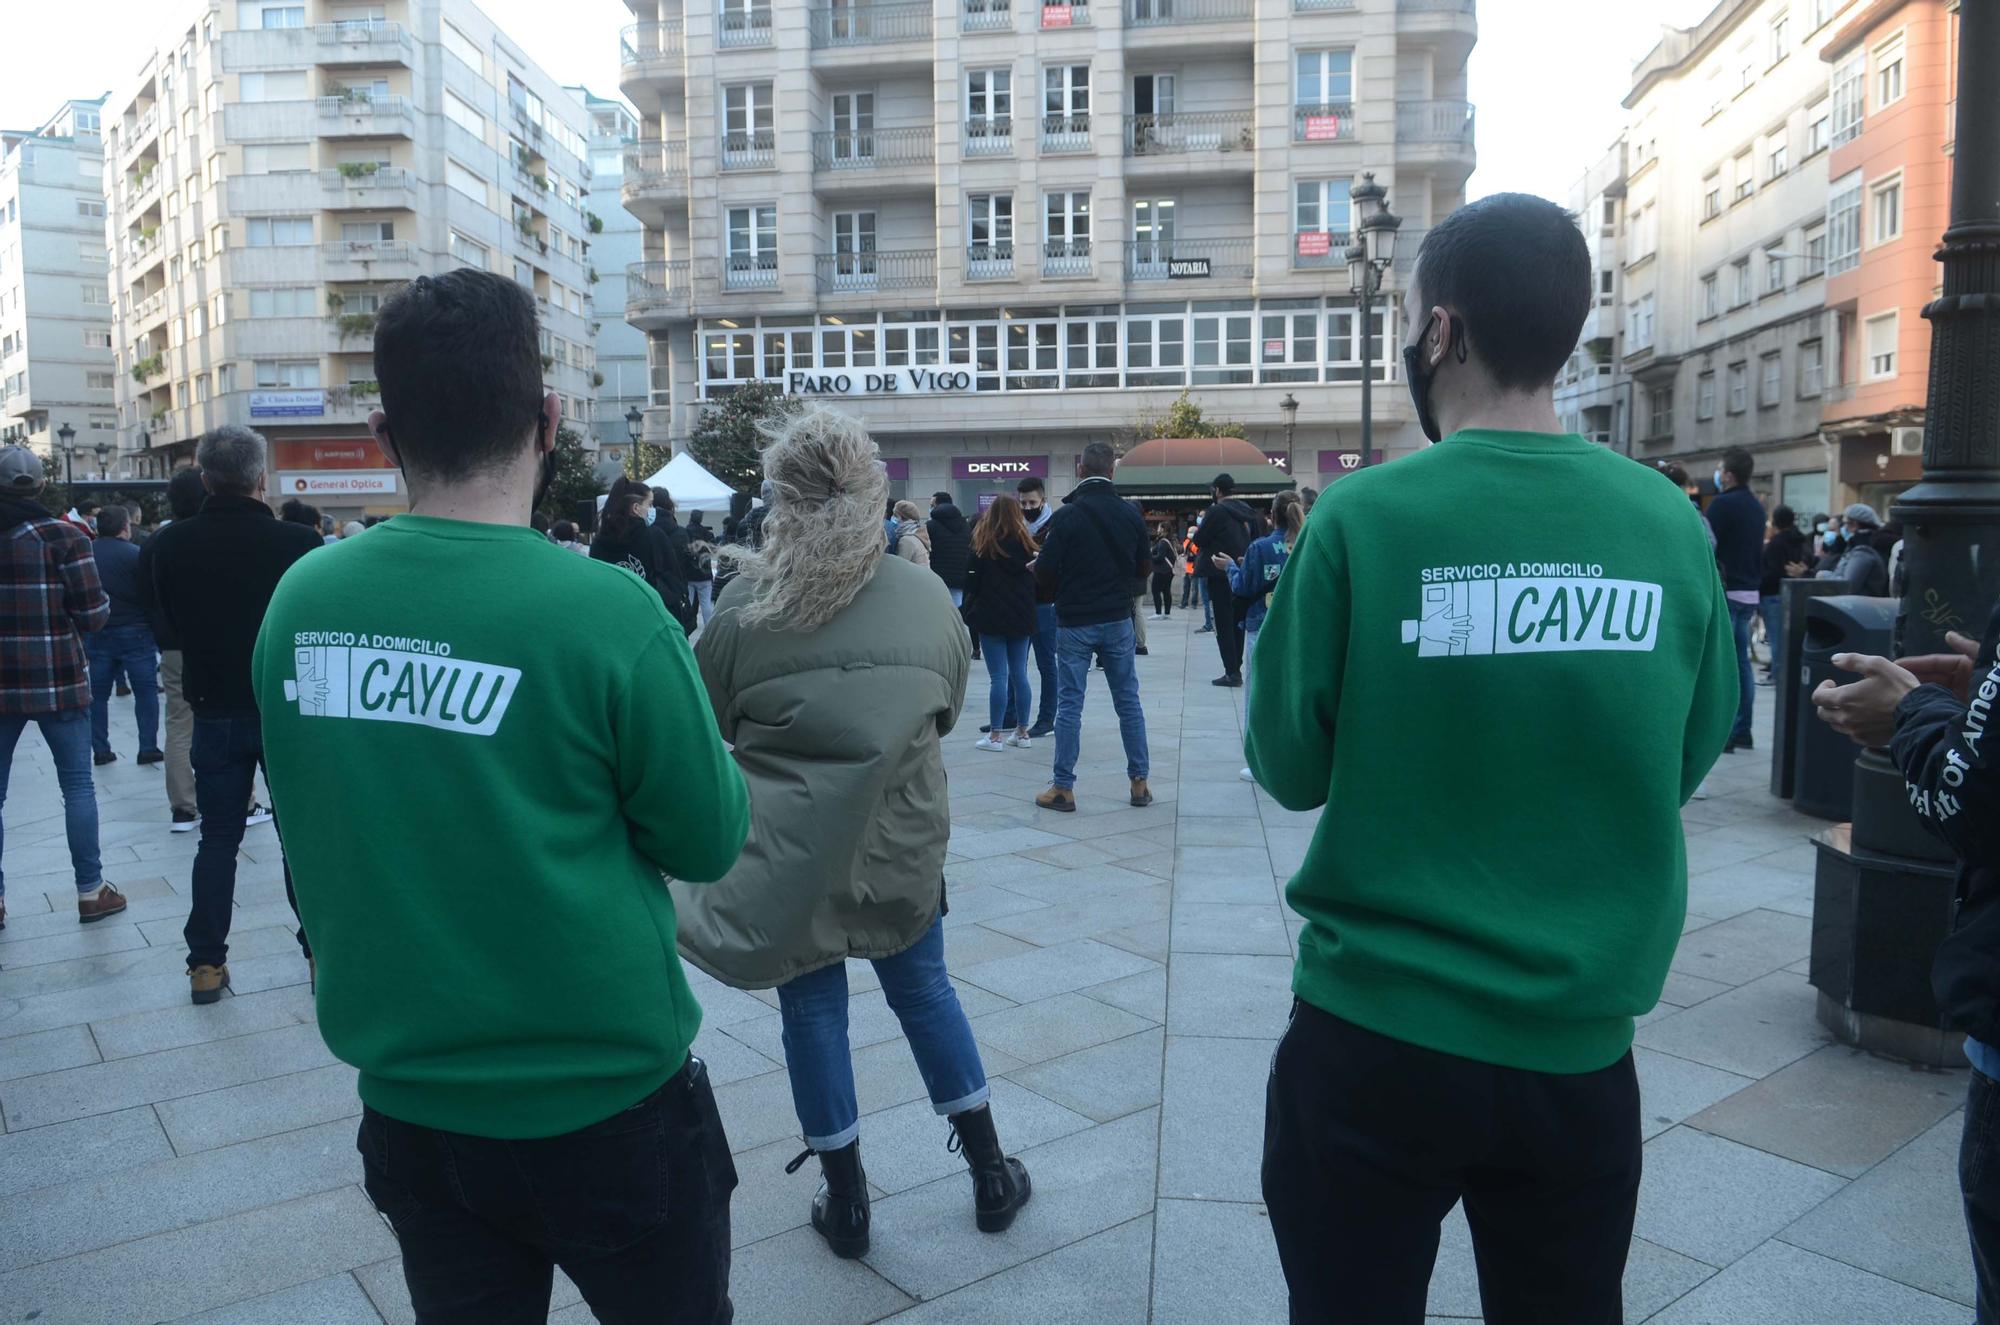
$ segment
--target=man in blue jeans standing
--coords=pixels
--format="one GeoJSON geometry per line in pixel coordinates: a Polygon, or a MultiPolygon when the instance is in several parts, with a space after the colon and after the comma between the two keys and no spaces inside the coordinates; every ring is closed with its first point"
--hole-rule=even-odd
{"type": "MultiPolygon", "coordinates": [[[[1058,623],[1054,604],[1038,602],[1036,606],[1036,632],[1032,639],[1032,646],[1040,680],[1037,715],[1028,733],[1032,739],[1053,735],[1056,710],[1056,664],[1058,623]]],[[[1018,481],[1017,494],[1030,532],[1038,542],[1043,538],[1054,512],[1047,504],[1046,487],[1042,478],[1030,477],[1018,481]]]]}
{"type": "Polygon", "coordinates": [[[97,766],[117,761],[109,740],[109,704],[115,675],[122,673],[130,682],[138,731],[137,762],[142,765],[162,763],[166,757],[158,745],[159,725],[158,649],[145,610],[137,577],[140,548],[132,542],[129,515],[124,507],[112,505],[100,511],[97,534],[92,546],[99,577],[111,604],[108,622],[86,643],[90,664],[92,743],[97,766]]]}
{"type": "Polygon", "coordinates": [[[1151,805],[1147,738],[1135,667],[1135,638],[1131,617],[1131,583],[1150,569],[1150,540],[1142,515],[1119,495],[1112,481],[1117,455],[1109,444],[1095,441],[1085,448],[1077,470],[1081,481],[1048,524],[1034,568],[1039,586],[1054,590],[1058,626],[1056,748],[1051,786],[1035,800],[1040,808],[1074,813],[1075,769],[1080,753],[1082,711],[1093,654],[1102,663],[1118,719],[1128,765],[1131,806],[1151,805]]]}
{"type": "MultiPolygon", "coordinates": [[[[191,752],[201,836],[192,871],[192,906],[185,930],[192,1002],[216,1003],[229,982],[226,958],[236,876],[236,857],[245,831],[254,779],[263,759],[261,721],[251,681],[251,654],[274,588],[287,569],[323,544],[315,528],[278,520],[264,500],[266,449],[263,436],[243,427],[223,426],[201,437],[196,457],[208,495],[196,517],[171,523],[150,544],[155,601],[183,651],[183,691],[195,718],[191,752]]],[[[303,929],[297,937],[311,963],[303,929]]],[[[287,897],[292,897],[291,876],[286,868],[287,897]]]]}
{"type": "Polygon", "coordinates": [[[1767,520],[1765,508],[1747,485],[1754,471],[1754,459],[1746,448],[1732,447],[1725,452],[1715,477],[1718,494],[1705,513],[1716,540],[1716,555],[1723,581],[1732,625],[1741,692],[1735,725],[1724,752],[1753,749],[1752,722],[1755,688],[1750,652],[1751,627],[1761,607],[1762,561],[1767,520]]]}

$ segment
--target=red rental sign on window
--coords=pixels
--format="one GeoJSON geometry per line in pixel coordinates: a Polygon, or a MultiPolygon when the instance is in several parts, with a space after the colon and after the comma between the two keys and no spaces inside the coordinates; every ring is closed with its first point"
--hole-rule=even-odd
{"type": "Polygon", "coordinates": [[[1073,26],[1073,8],[1068,3],[1058,5],[1044,5],[1042,9],[1042,28],[1067,28],[1073,26]]]}
{"type": "Polygon", "coordinates": [[[1338,116],[1328,115],[1310,115],[1305,118],[1304,141],[1331,141],[1340,138],[1340,121],[1338,116]]]}
{"type": "Polygon", "coordinates": [[[1331,233],[1323,231],[1303,231],[1297,234],[1297,251],[1300,256],[1323,256],[1329,254],[1331,249],[1331,233]]]}

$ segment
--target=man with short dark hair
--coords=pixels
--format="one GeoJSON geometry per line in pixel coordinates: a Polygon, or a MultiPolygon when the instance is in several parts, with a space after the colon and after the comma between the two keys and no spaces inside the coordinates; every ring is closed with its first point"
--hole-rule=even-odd
{"type": "MultiPolygon", "coordinates": [[[[173,628],[159,604],[153,567],[157,539],[149,539],[140,549],[136,572],[138,590],[160,651],[159,680],[165,708],[165,780],[170,809],[170,833],[193,832],[199,823],[195,780],[190,759],[194,717],[185,697],[183,685],[184,656],[173,628]]],[[[207,494],[198,467],[177,469],[167,484],[169,520],[162,528],[196,517],[207,494]]],[[[269,820],[253,805],[248,820],[261,823],[269,820]]]]}
{"type": "Polygon", "coordinates": [[[1286,896],[1306,921],[1295,960],[1293,1013],[1268,1075],[1263,1189],[1297,1321],[1421,1321],[1443,1217],[1463,1200],[1489,1321],[1617,1323],[1641,1173],[1639,1093],[1630,1050],[1636,1018],[1656,1005],[1683,925],[1687,871],[1680,810],[1722,750],[1738,700],[1727,607],[1698,514],[1640,466],[1557,425],[1552,390],[1592,304],[1593,262],[1572,216],[1540,198],[1500,193],[1459,209],[1428,232],[1406,293],[1405,379],[1430,449],[1347,477],[1322,495],[1289,558],[1260,633],[1246,744],[1255,779],[1287,810],[1328,809],[1286,896]]]}
{"type": "Polygon", "coordinates": [[[1221,554],[1240,562],[1252,541],[1262,533],[1262,519],[1245,503],[1233,497],[1235,481],[1230,473],[1218,474],[1211,484],[1212,501],[1195,534],[1196,565],[1203,578],[1212,612],[1218,648],[1224,671],[1212,684],[1236,689],[1242,687],[1243,632],[1249,601],[1237,597],[1229,584],[1227,572],[1217,570],[1214,557],[1221,554]]]}
{"type": "Polygon", "coordinates": [[[934,493],[926,529],[931,541],[931,568],[944,582],[956,607],[962,607],[971,553],[969,523],[948,492],[941,491],[934,493]]]}
{"type": "Polygon", "coordinates": [[[1759,684],[1772,684],[1777,670],[1784,662],[1784,628],[1782,608],[1782,587],[1784,579],[1805,576],[1810,558],[1810,544],[1806,535],[1797,528],[1796,515],[1790,506],[1781,504],[1773,509],[1771,516],[1772,533],[1763,550],[1759,609],[1765,628],[1769,661],[1759,684]]]}
{"type": "Polygon", "coordinates": [[[1048,524],[1034,566],[1038,587],[1053,592],[1058,623],[1058,703],[1054,729],[1056,744],[1051,786],[1035,800],[1038,807],[1061,812],[1075,812],[1075,770],[1080,754],[1082,711],[1093,654],[1103,668],[1117,715],[1128,767],[1130,806],[1151,805],[1147,736],[1136,671],[1129,586],[1150,567],[1150,545],[1144,521],[1135,507],[1119,496],[1112,480],[1117,454],[1107,442],[1093,442],[1084,449],[1077,469],[1081,481],[1048,524]]]}
{"type": "Polygon", "coordinates": [[[1752,721],[1756,688],[1750,653],[1751,628],[1760,608],[1766,510],[1747,484],[1754,471],[1754,459],[1748,450],[1737,445],[1726,450],[1714,476],[1718,494],[1710,503],[1705,515],[1715,537],[1716,557],[1722,575],[1732,626],[1740,692],[1736,721],[1723,752],[1753,749],[1752,721]]]}
{"type": "Polygon", "coordinates": [[[138,739],[137,763],[144,765],[164,762],[165,756],[158,746],[159,727],[158,654],[138,579],[141,550],[132,543],[128,511],[123,505],[107,505],[101,510],[92,547],[99,578],[110,600],[110,615],[104,627],[90,637],[86,645],[90,663],[92,739],[95,765],[107,765],[116,761],[109,736],[109,707],[114,675],[122,671],[129,681],[134,700],[138,739]]]}
{"type": "MultiPolygon", "coordinates": [[[[74,525],[51,514],[38,501],[47,483],[41,460],[25,447],[0,448],[0,804],[4,804],[13,757],[22,732],[33,722],[50,749],[63,802],[67,842],[77,887],[79,923],[90,923],[125,910],[127,900],[102,878],[97,804],[90,762],[90,685],[82,636],[101,629],[109,614],[109,601],[98,579],[91,543],[74,525]]],[[[0,874],[0,930],[5,928],[4,874],[0,874]]]]}
{"type": "Polygon", "coordinates": [[[415,281],[382,302],[373,339],[381,407],[369,419],[379,446],[407,478],[411,512],[300,562],[279,586],[258,644],[254,673],[265,716],[273,788],[299,859],[297,896],[319,960],[318,1021],[330,1049],[358,1070],[365,1188],[396,1233],[417,1320],[541,1321],[559,1264],[605,1325],[716,1325],[729,1319],[729,1198],[737,1179],[704,1064],[689,1052],[702,1017],[676,952],[676,913],[662,874],[697,883],[721,878],[736,860],[749,827],[745,785],[719,734],[685,635],[652,587],[628,571],[562,550],[529,524],[553,475],[560,397],[546,390],[530,293],[498,274],[464,268],[415,281]],[[589,629],[547,629],[552,604],[589,629]]]}
{"type": "MultiPolygon", "coordinates": [[[[1058,624],[1054,602],[1037,602],[1036,609],[1036,632],[1032,639],[1033,651],[1040,679],[1037,695],[1037,713],[1028,734],[1032,739],[1053,735],[1056,709],[1056,663],[1058,624]]],[[[1017,482],[1017,496],[1030,531],[1039,543],[1055,513],[1047,502],[1046,484],[1042,478],[1030,476],[1017,482]]],[[[1007,720],[1014,723],[1018,719],[1011,715],[1007,720]]]]}

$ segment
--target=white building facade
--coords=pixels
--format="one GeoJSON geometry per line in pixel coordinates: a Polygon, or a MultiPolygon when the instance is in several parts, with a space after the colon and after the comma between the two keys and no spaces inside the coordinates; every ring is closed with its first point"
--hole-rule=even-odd
{"type": "Polygon", "coordinates": [[[96,473],[96,444],[116,441],[112,320],[107,281],[105,201],[102,193],[101,98],[65,101],[51,117],[32,130],[0,132],[0,395],[0,437],[30,446],[63,469],[56,436],[64,426],[73,430],[77,474],[96,473]]]}
{"type": "Polygon", "coordinates": [[[272,494],[301,497],[335,513],[403,507],[401,480],[374,446],[364,420],[378,402],[372,354],[373,317],[383,298],[417,275],[468,265],[509,275],[536,294],[548,386],[561,394],[567,417],[588,420],[593,410],[592,257],[586,215],[590,182],[585,111],[468,0],[208,0],[188,6],[184,21],[106,105],[104,180],[109,207],[121,464],[134,473],[160,473],[189,456],[200,433],[225,422],[256,426],[274,442],[272,494]]]}
{"type": "Polygon", "coordinates": [[[1375,452],[1394,457],[1422,442],[1396,375],[1397,299],[1426,227],[1458,205],[1474,161],[1472,109],[1465,100],[1465,62],[1477,35],[1472,0],[1129,0],[1099,5],[958,0],[839,5],[730,0],[709,9],[672,0],[628,0],[640,21],[624,33],[622,89],[641,113],[641,138],[624,171],[624,202],[645,224],[646,259],[628,277],[627,317],[650,336],[648,438],[679,443],[705,403],[755,379],[852,407],[880,441],[899,494],[951,490],[963,501],[1032,473],[1066,488],[1084,444],[1128,437],[1137,417],[1189,390],[1212,418],[1227,419],[1304,484],[1335,478],[1360,457],[1361,328],[1345,265],[1352,183],[1372,171],[1404,221],[1398,261],[1375,318],[1375,452]],[[1298,400],[1296,433],[1287,440],[1280,401],[1298,400]]]}
{"type": "Polygon", "coordinates": [[[625,321],[627,271],[643,259],[643,227],[637,216],[621,205],[625,159],[639,144],[639,120],[621,100],[596,96],[584,87],[568,89],[583,105],[589,118],[589,144],[594,198],[589,216],[593,264],[599,279],[591,285],[597,386],[594,415],[588,429],[591,448],[600,450],[607,462],[627,459],[631,437],[626,413],[647,408],[646,334],[625,321]]]}
{"type": "Polygon", "coordinates": [[[1554,395],[1556,412],[1564,428],[1625,452],[1630,449],[1631,381],[1620,372],[1625,178],[1625,143],[1621,137],[1573,187],[1567,204],[1586,240],[1593,272],[1593,297],[1577,347],[1557,381],[1554,395]]]}

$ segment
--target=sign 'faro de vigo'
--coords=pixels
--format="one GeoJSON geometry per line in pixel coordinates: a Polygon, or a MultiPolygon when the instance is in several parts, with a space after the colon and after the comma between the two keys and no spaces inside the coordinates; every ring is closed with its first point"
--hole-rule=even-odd
{"type": "Polygon", "coordinates": [[[786,390],[794,395],[843,396],[900,394],[905,395],[969,392],[974,388],[970,370],[893,368],[876,371],[823,373],[792,372],[787,375],[786,390]]]}

